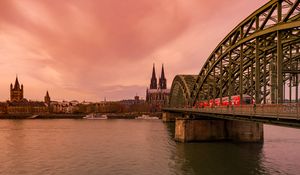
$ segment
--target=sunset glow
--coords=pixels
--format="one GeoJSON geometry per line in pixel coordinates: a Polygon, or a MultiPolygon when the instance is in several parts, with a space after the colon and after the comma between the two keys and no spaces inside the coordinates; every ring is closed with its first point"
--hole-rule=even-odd
{"type": "Polygon", "coordinates": [[[207,57],[222,39],[242,20],[268,1],[243,1],[235,0],[223,1],[213,0],[209,1],[199,0],[141,0],[137,1],[131,0],[124,1],[120,0],[44,0],[40,1],[34,0],[0,0],[0,71],[1,75],[0,88],[0,102],[9,99],[9,85],[14,82],[16,75],[18,75],[20,83],[24,84],[25,98],[42,101],[47,89],[54,100],[78,100],[99,101],[105,98],[109,100],[116,100],[132,98],[136,93],[145,98],[145,90],[149,86],[153,62],[154,63],[159,74],[163,63],[169,88],[172,80],[176,74],[198,74],[207,57]]]}

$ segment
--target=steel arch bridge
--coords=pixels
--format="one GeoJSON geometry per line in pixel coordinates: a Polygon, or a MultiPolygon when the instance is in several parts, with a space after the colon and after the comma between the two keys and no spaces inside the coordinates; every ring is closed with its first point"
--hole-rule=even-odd
{"type": "Polygon", "coordinates": [[[177,75],[174,79],[172,85],[170,95],[171,93],[169,104],[172,106],[176,107],[187,106],[189,103],[190,98],[192,89],[195,83],[198,76],[196,75],[177,75]]]}
{"type": "Polygon", "coordinates": [[[283,103],[287,99],[291,102],[298,102],[299,95],[298,91],[299,87],[300,61],[300,9],[299,0],[272,0],[257,10],[245,19],[237,26],[221,41],[210,55],[200,71],[199,75],[178,75],[174,78],[171,89],[170,100],[170,107],[194,106],[197,102],[202,101],[219,98],[222,104],[222,97],[228,97],[230,101],[232,95],[239,95],[248,94],[257,104],[276,103],[283,103]]]}

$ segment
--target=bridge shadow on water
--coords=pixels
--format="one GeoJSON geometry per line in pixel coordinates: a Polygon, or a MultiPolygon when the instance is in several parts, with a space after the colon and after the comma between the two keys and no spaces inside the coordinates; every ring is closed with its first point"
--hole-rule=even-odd
{"type": "MultiPolygon", "coordinates": [[[[209,175],[228,174],[232,175],[237,174],[237,175],[244,174],[242,175],[253,174],[272,174],[264,167],[263,160],[263,144],[253,143],[236,143],[228,141],[222,141],[218,142],[182,143],[176,143],[175,150],[174,152],[175,156],[171,158],[174,159],[175,163],[176,174],[200,174],[209,175]]],[[[175,125],[174,124],[166,124],[170,138],[174,138],[175,125]]]]}

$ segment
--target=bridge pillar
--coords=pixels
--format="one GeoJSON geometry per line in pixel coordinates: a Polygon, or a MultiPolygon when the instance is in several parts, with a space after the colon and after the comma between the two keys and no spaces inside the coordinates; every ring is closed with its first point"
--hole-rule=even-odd
{"type": "Polygon", "coordinates": [[[204,120],[185,118],[176,118],[175,125],[175,140],[181,142],[203,141],[211,141],[224,140],[226,137],[226,133],[224,132],[225,120],[204,120]]]}
{"type": "Polygon", "coordinates": [[[238,142],[263,142],[263,125],[258,123],[252,122],[235,121],[216,119],[202,119],[180,118],[176,118],[175,125],[175,140],[179,142],[183,142],[206,141],[213,141],[230,140],[238,142]]]}
{"type": "Polygon", "coordinates": [[[180,116],[178,116],[179,114],[167,112],[163,112],[162,115],[162,121],[165,122],[175,122],[175,118],[178,117],[180,116]]]}
{"type": "Polygon", "coordinates": [[[239,142],[263,142],[263,124],[261,123],[252,122],[238,121],[228,121],[230,120],[226,121],[226,126],[228,134],[228,139],[239,142]]]}

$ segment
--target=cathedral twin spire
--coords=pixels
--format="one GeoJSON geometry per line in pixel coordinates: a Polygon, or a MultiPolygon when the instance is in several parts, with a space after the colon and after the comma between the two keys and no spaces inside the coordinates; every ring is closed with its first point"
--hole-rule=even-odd
{"type": "Polygon", "coordinates": [[[158,85],[159,85],[159,89],[166,89],[167,87],[166,80],[164,72],[164,66],[162,65],[161,77],[159,79],[159,84],[157,84],[157,80],[155,70],[155,66],[153,63],[153,67],[151,80],[150,89],[158,89],[157,86],[158,85]]]}
{"type": "Polygon", "coordinates": [[[159,83],[160,89],[167,89],[166,79],[165,76],[164,69],[164,65],[162,65],[161,78],[160,76],[159,83]]]}
{"type": "Polygon", "coordinates": [[[153,63],[152,77],[151,78],[150,89],[157,89],[157,80],[155,70],[155,66],[153,63]]]}

